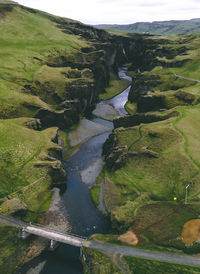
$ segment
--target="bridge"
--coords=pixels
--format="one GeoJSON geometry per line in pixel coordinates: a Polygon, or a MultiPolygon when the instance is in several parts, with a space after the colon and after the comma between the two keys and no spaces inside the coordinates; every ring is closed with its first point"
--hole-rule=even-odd
{"type": "Polygon", "coordinates": [[[200,257],[195,256],[183,255],[175,253],[167,253],[148,250],[139,249],[134,247],[122,246],[88,240],[88,239],[83,237],[71,234],[66,234],[46,227],[38,226],[19,221],[11,217],[8,217],[4,215],[0,214],[0,222],[10,226],[16,227],[22,229],[22,237],[23,233],[27,233],[36,235],[51,240],[51,247],[54,241],[63,243],[68,244],[73,246],[82,247],[92,248],[108,254],[116,255],[129,256],[137,257],[145,259],[157,260],[165,262],[195,266],[200,267],[200,257]]]}
{"type": "Polygon", "coordinates": [[[23,239],[24,237],[25,239],[26,233],[31,234],[45,238],[51,240],[51,244],[52,246],[52,241],[59,242],[60,242],[74,246],[81,247],[87,239],[87,238],[80,236],[68,233],[67,234],[47,227],[40,226],[24,223],[26,222],[19,221],[11,217],[6,216],[2,214],[0,214],[0,222],[1,222],[7,225],[19,228],[23,231],[21,235],[23,239]]]}

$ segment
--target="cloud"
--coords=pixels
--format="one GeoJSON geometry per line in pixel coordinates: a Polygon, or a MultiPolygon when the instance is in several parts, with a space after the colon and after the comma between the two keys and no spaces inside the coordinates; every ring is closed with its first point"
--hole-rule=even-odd
{"type": "Polygon", "coordinates": [[[200,17],[200,0],[122,0],[72,0],[59,0],[55,1],[43,0],[18,0],[19,3],[35,8],[43,10],[53,14],[82,21],[82,22],[91,24],[106,23],[114,23],[123,24],[132,23],[140,21],[157,21],[177,19],[188,19],[200,17]]]}

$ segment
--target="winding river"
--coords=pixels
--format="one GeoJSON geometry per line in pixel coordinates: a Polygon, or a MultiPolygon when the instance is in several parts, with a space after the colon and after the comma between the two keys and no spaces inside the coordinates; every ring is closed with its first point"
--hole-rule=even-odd
{"type": "MultiPolygon", "coordinates": [[[[96,123],[106,126],[109,131],[91,138],[86,143],[82,145],[79,151],[73,155],[66,161],[64,162],[64,166],[67,172],[67,190],[62,195],[60,203],[60,209],[65,217],[66,217],[70,225],[72,233],[84,236],[88,236],[95,233],[105,233],[109,231],[109,222],[94,205],[91,198],[88,186],[83,181],[83,172],[86,171],[86,177],[90,176],[90,170],[93,168],[94,162],[99,164],[94,166],[97,177],[103,167],[102,148],[104,143],[113,129],[113,123],[94,116],[91,120],[96,123]]],[[[69,246],[61,243],[54,251],[45,251],[37,258],[33,260],[27,269],[19,272],[20,273],[26,273],[30,274],[34,273],[51,274],[59,273],[60,274],[74,274],[83,273],[83,268],[79,259],[80,255],[80,249],[75,247],[69,246]]],[[[127,113],[124,106],[128,99],[128,95],[131,87],[129,87],[118,95],[111,99],[99,102],[99,104],[105,104],[112,105],[117,110],[120,115],[126,115],[127,113]]],[[[126,76],[127,68],[121,68],[119,72],[119,77],[131,81],[131,77],[126,76]]]]}

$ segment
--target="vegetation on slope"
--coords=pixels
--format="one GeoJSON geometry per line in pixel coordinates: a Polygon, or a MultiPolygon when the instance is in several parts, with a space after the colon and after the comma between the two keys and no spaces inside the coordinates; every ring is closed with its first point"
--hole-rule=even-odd
{"type": "MultiPolygon", "coordinates": [[[[0,167],[1,171],[0,186],[0,211],[5,214],[12,214],[27,221],[39,222],[44,212],[48,209],[52,195],[51,187],[55,185],[66,184],[66,176],[61,163],[61,147],[57,144],[59,137],[63,138],[67,136],[66,132],[58,132],[58,128],[65,131],[78,122],[80,115],[96,101],[99,93],[103,92],[109,81],[109,64],[111,69],[113,63],[107,64],[105,60],[106,51],[109,47],[113,49],[112,40],[107,33],[82,24],[73,20],[61,18],[25,7],[11,1],[0,1],[0,45],[1,53],[0,60],[1,64],[0,71],[0,167]],[[105,39],[107,48],[101,47],[105,39]]],[[[14,240],[18,231],[1,225],[0,234],[2,241],[0,253],[0,272],[12,273],[17,264],[21,261],[14,260],[13,255],[19,258],[17,251],[20,242],[14,240]],[[5,228],[8,232],[9,237],[5,236],[5,228]],[[12,265],[8,270],[7,264],[12,265]],[[12,231],[15,231],[12,237],[12,231]]]]}
{"type": "Polygon", "coordinates": [[[91,273],[102,273],[100,274],[118,273],[120,274],[121,272],[111,261],[109,257],[102,253],[98,251],[91,249],[84,248],[83,253],[84,251],[84,256],[86,260],[84,262],[84,273],[88,274],[91,273]]]}
{"type": "Polygon", "coordinates": [[[166,247],[179,249],[187,253],[199,253],[199,244],[194,242],[191,246],[186,246],[181,240],[181,235],[184,224],[190,220],[199,218],[199,210],[197,205],[200,197],[200,188],[199,181],[200,177],[199,138],[200,133],[198,124],[200,115],[199,94],[199,82],[200,60],[198,51],[199,45],[199,35],[184,36],[178,40],[175,36],[161,39],[160,48],[156,48],[147,55],[151,56],[148,67],[142,63],[138,70],[133,71],[133,82],[126,109],[131,111],[132,116],[119,118],[114,121],[115,129],[104,146],[104,151],[107,169],[105,173],[105,191],[104,200],[112,220],[113,232],[123,233],[128,230],[132,230],[137,236],[139,240],[139,246],[146,248],[166,247]],[[188,186],[188,204],[184,205],[187,184],[188,186]],[[136,109],[139,113],[135,114],[136,109]]]}

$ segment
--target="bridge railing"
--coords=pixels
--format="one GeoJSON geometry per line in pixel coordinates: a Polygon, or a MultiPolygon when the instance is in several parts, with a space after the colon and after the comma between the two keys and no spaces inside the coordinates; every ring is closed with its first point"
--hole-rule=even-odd
{"type": "Polygon", "coordinates": [[[53,232],[59,234],[63,236],[69,236],[77,238],[85,241],[86,239],[87,241],[87,237],[86,237],[71,233],[72,232],[65,232],[57,230],[53,228],[38,224],[26,223],[13,218],[14,217],[6,216],[0,213],[0,222],[4,220],[7,224],[7,222],[17,227],[18,227],[26,229],[27,227],[31,227],[39,229],[43,229],[45,231],[53,232]]]}
{"type": "Polygon", "coordinates": [[[87,237],[82,236],[75,234],[74,234],[70,232],[66,232],[65,234],[65,232],[54,229],[53,228],[42,225],[28,224],[26,224],[27,228],[28,226],[31,227],[39,229],[44,229],[42,230],[52,232],[65,236],[70,236],[84,240],[87,240],[87,237]]]}

